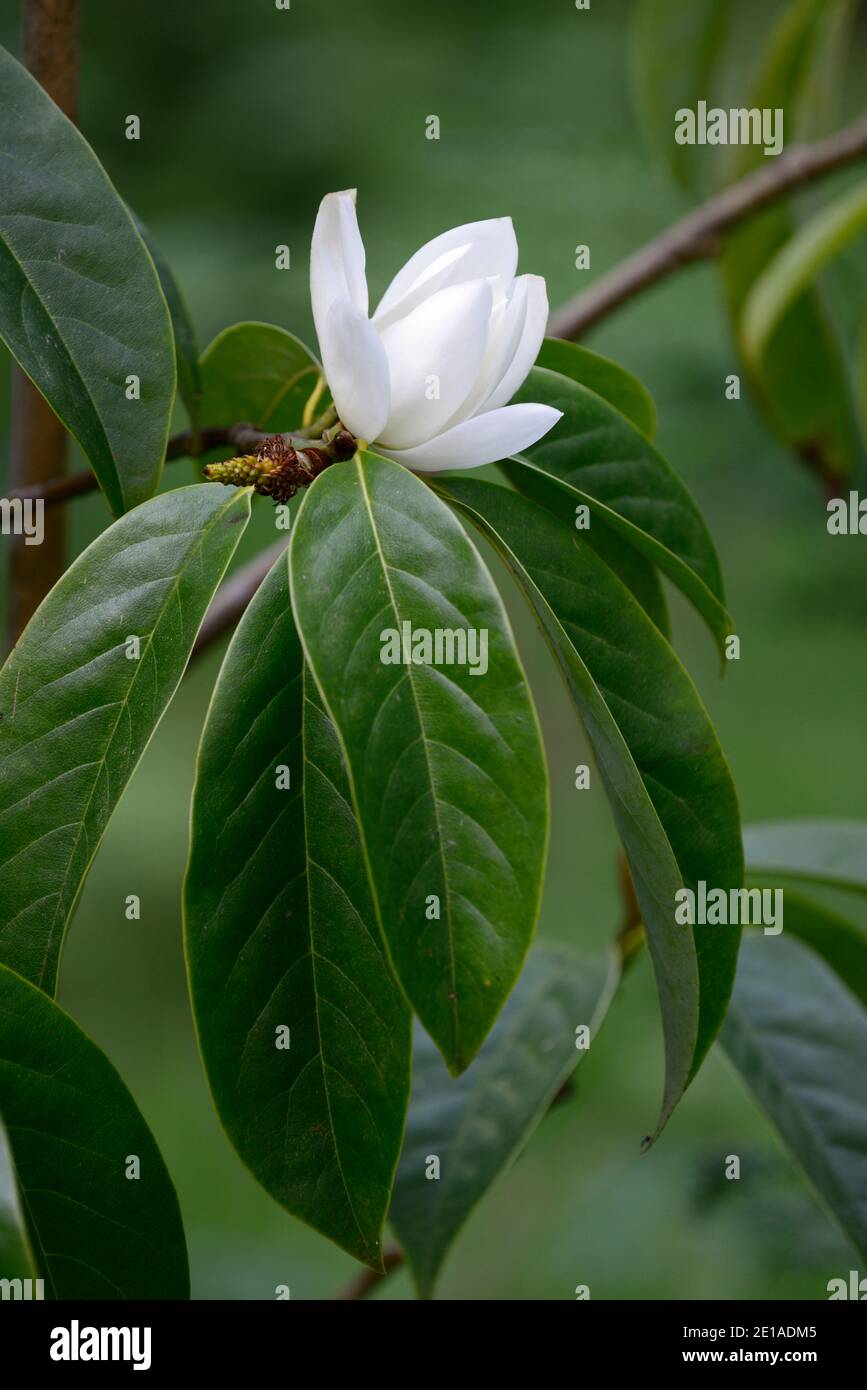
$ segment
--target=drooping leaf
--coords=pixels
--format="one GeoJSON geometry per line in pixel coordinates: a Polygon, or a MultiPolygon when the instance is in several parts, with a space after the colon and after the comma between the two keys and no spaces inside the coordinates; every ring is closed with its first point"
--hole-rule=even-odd
{"type": "Polygon", "coordinates": [[[867,822],[797,819],[780,822],[753,823],[743,829],[746,862],[751,872],[810,881],[867,893],[867,822]]]}
{"type": "MultiPolygon", "coordinates": [[[[744,357],[755,389],[772,425],[789,445],[799,450],[828,482],[837,483],[850,475],[859,454],[860,442],[845,356],[818,288],[810,287],[795,299],[767,339],[758,369],[751,368],[749,355],[744,357]]],[[[783,13],[772,34],[754,92],[745,106],[784,112],[784,135],[789,142],[795,137],[816,62],[826,51],[823,43],[828,27],[839,24],[837,11],[848,6],[848,0],[798,0],[783,13]]],[[[790,202],[779,200],[731,231],[725,239],[721,263],[735,335],[743,352],[743,309],[748,296],[770,262],[793,235],[797,225],[790,202]]],[[[731,165],[731,177],[743,176],[766,162],[762,145],[741,145],[731,165]]]]}
{"type": "Polygon", "coordinates": [[[250,492],[203,484],[163,494],[124,516],[95,540],[73,563],[37,611],[0,672],[0,960],[49,993],[54,993],[63,939],[83,883],[111,815],[183,673],[202,619],[250,515],[250,492]]]}
{"type": "Polygon", "coordinates": [[[175,389],[175,364],[169,315],[154,267],[125,207],[88,144],[42,88],[8,52],[0,48],[0,166],[4,191],[0,216],[0,334],[16,359],[84,450],[115,515],[151,497],[160,480],[175,389]],[[139,378],[140,399],[127,399],[130,376],[139,378]]]}
{"type": "Polygon", "coordinates": [[[666,1049],[666,1081],[658,1132],[697,1070],[720,1027],[733,982],[739,934],[737,926],[696,926],[692,929],[675,924],[676,892],[703,879],[709,886],[726,889],[741,885],[743,870],[737,802],[731,778],[712,727],[695,689],[671,648],[624,585],[580,535],[525,498],[484,481],[459,478],[441,485],[441,490],[477,524],[500,553],[527,596],[558,661],[586,729],[627,857],[647,932],[659,992],[666,1049]]]}
{"type": "Polygon", "coordinates": [[[741,337],[745,351],[754,363],[759,363],[771,337],[789,309],[814,282],[823,269],[867,229],[867,184],[862,184],[824,208],[801,226],[771,259],[753,284],[742,308],[741,337]]]}
{"type": "Polygon", "coordinates": [[[285,431],[300,428],[305,404],[313,393],[323,369],[308,348],[290,333],[273,325],[255,322],[242,322],[222,331],[204,351],[200,363],[203,382],[201,417],[205,425],[228,425],[240,422],[249,422],[264,430],[285,431]]]}
{"type": "Polygon", "coordinates": [[[860,1253],[867,1256],[867,1097],[864,1080],[867,1069],[867,1012],[822,960],[799,941],[747,932],[743,941],[734,994],[721,1036],[722,1046],[760,1105],[806,1172],[821,1199],[860,1253]]]}
{"type": "Polygon", "coordinates": [[[290,606],[286,554],[280,557],[248,608],[227,652],[203,732],[193,804],[190,862],[185,887],[185,929],[191,993],[203,1060],[220,1117],[241,1158],[277,1201],[376,1269],[381,1267],[381,1234],[401,1145],[410,1078],[410,1014],[385,962],[338,740],[303,661],[290,606]]]}
{"type": "Polygon", "coordinates": [[[655,403],[643,383],[616,362],[573,342],[547,337],[543,342],[535,366],[557,372],[601,396],[628,418],[647,438],[652,439],[656,431],[657,420],[655,403]]]}
{"type": "Polygon", "coordinates": [[[574,518],[575,506],[582,503],[655,565],[686,595],[706,621],[721,650],[733,624],[726,611],[724,589],[717,555],[703,520],[687,490],[651,444],[631,423],[593,392],[555,372],[535,368],[516,399],[548,403],[564,413],[554,429],[519,459],[503,465],[508,477],[519,490],[535,497],[530,465],[566,489],[563,514],[574,518]]]}
{"type": "Polygon", "coordinates": [[[634,23],[632,51],[640,111],[652,146],[679,184],[693,190],[701,183],[702,157],[708,153],[702,146],[678,144],[675,138],[675,113],[682,108],[695,109],[698,101],[709,99],[724,50],[731,6],[713,0],[638,0],[633,9],[634,23]]]}
{"type": "Polygon", "coordinates": [[[860,924],[823,903],[817,902],[784,885],[783,890],[785,931],[803,941],[821,956],[858,998],[867,1006],[867,932],[860,924]]]}
{"type": "Polygon", "coordinates": [[[380,923],[398,980],[453,1072],[464,1070],[481,1045],[517,976],[535,928],[547,841],[547,777],[536,716],[501,600],[483,563],[457,520],[428,487],[402,466],[368,453],[326,469],[306,493],[289,545],[292,602],[308,661],[344,748],[380,923]],[[405,665],[390,636],[418,630],[443,647],[432,663],[405,665]]]}
{"type": "Polygon", "coordinates": [[[585,1052],[575,1035],[579,1027],[587,1026],[591,1045],[617,986],[618,968],[613,952],[587,958],[541,943],[535,947],[495,1027],[470,1068],[458,1080],[450,1076],[430,1038],[417,1026],[413,1068],[413,1089],[404,1147],[389,1218],[405,1251],[421,1297],[430,1297],[443,1261],[470,1213],[518,1153],[585,1052]],[[430,1156],[439,1159],[438,1180],[428,1180],[430,1156]]]}
{"type": "MultiPolygon", "coordinates": [[[[622,535],[602,521],[598,511],[593,514],[591,526],[581,529],[581,539],[593,548],[628,588],[666,638],[670,639],[671,631],[667,602],[658,571],[651,562],[622,535]]],[[[507,464],[503,470],[517,480],[519,491],[550,512],[562,523],[578,529],[577,517],[573,518],[573,502],[568,491],[536,470],[523,469],[520,475],[507,464]]]]}
{"type": "Polygon", "coordinates": [[[173,272],[143,222],[132,213],[136,227],[152,258],[169,311],[173,331],[176,357],[178,391],[185,405],[190,422],[194,427],[199,424],[202,383],[199,361],[199,352],[194,329],[187,305],[173,272]]]}
{"type": "Polygon", "coordinates": [[[125,1085],[105,1055],[52,1000],[5,966],[0,966],[0,1110],[11,1150],[28,1237],[47,1299],[187,1299],[190,1293],[187,1254],[176,1193],[154,1139],[125,1085]]]}
{"type": "Polygon", "coordinates": [[[34,1280],[40,1277],[34,1257],[21,1203],[10,1144],[4,1127],[0,1119],[0,1280],[34,1280]]]}
{"type": "Polygon", "coordinates": [[[824,0],[819,9],[818,22],[813,34],[810,59],[802,75],[797,95],[797,125],[795,133],[799,140],[814,140],[831,134],[844,120],[848,71],[853,46],[857,46],[860,0],[824,0]]]}

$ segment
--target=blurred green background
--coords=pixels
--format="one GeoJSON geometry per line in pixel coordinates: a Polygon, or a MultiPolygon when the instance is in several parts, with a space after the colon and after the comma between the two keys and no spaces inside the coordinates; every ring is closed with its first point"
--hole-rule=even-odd
{"type": "MultiPolygon", "coordinates": [[[[522,269],[544,274],[555,306],[673,220],[688,204],[646,149],[631,92],[627,3],[597,0],[583,13],[566,0],[293,0],[288,12],[268,1],[84,0],[81,124],[120,190],[149,226],[183,286],[203,345],[224,326],[249,317],[276,322],[313,341],[307,282],[308,239],[321,195],[356,185],[373,302],[416,246],[460,222],[511,213],[517,227],[522,269]],[[591,245],[592,270],[574,269],[574,246],[591,245]],[[275,270],[274,247],[290,245],[292,270],[275,270]],[[141,141],[124,139],[124,118],[141,117],[141,141]],[[440,116],[441,140],[425,139],[427,115],[440,116]]],[[[641,1158],[638,1143],[655,1117],[662,1083],[660,1028],[649,966],[643,961],[626,982],[579,1077],[575,1099],[557,1109],[468,1224],[447,1265],[440,1296],[458,1299],[569,1299],[580,1282],[597,1298],[824,1298],[826,1281],[857,1264],[721,1055],[715,1050],[656,1148],[641,1158]],[[723,1180],[725,1154],[742,1156],[741,1182],[723,1180]]],[[[867,594],[863,539],[827,536],[824,500],[804,468],[773,441],[749,400],[725,401],[724,377],[737,370],[715,268],[696,267],[647,294],[589,337],[588,344],[620,360],[645,380],[660,408],[659,444],[704,509],[720,552],[743,651],[721,682],[710,640],[691,611],[671,599],[678,647],[706,699],[734,771],[745,820],[802,815],[867,816],[865,707],[867,594]]],[[[195,748],[221,652],[215,650],[188,674],[112,823],[86,886],[65,954],[60,999],[117,1064],[154,1130],[180,1194],[197,1298],[272,1298],[276,1284],[290,1284],[293,1299],[332,1297],[354,1273],[355,1262],[275,1206],[236,1159],[211,1108],[193,1037],[184,979],[179,906],[195,748]],[[124,920],[126,894],[142,895],[142,921],[124,920]]],[[[602,791],[575,792],[572,769],[590,755],[546,652],[510,590],[507,594],[542,716],[551,767],[554,825],[541,933],[587,949],[609,940],[618,923],[617,842],[602,791]]],[[[741,4],[737,54],[745,82],[778,3],[741,4]]],[[[867,264],[861,249],[835,269],[830,288],[840,306],[864,313],[867,264]]],[[[98,495],[70,506],[75,551],[108,522],[98,495]]],[[[240,561],[273,538],[273,511],[262,503],[244,540],[240,561]]],[[[851,52],[849,110],[867,81],[864,17],[851,52]]],[[[0,439],[8,434],[8,359],[0,363],[0,439]]],[[[0,40],[18,52],[16,5],[5,5],[0,40]]],[[[410,1298],[409,1277],[400,1272],[376,1296],[410,1298]]],[[[190,463],[167,468],[168,487],[192,479],[190,463]]],[[[845,173],[821,188],[820,200],[852,179],[845,173]]]]}

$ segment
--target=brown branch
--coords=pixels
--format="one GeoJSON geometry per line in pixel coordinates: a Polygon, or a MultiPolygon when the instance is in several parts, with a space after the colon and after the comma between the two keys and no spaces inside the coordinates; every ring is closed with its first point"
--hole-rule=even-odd
{"type": "MultiPolygon", "coordinates": [[[[21,60],[69,119],[76,120],[79,64],[79,0],[23,0],[21,60]]],[[[67,437],[65,428],[25,373],[16,365],[13,370],[12,393],[10,485],[15,489],[27,489],[62,479],[66,469],[67,437]]],[[[7,627],[8,646],[12,647],[31,616],[63,572],[65,565],[65,525],[62,513],[45,518],[43,544],[35,546],[26,544],[26,536],[14,535],[10,538],[10,576],[7,627]]]]}
{"type": "MultiPolygon", "coordinates": [[[[260,431],[245,422],[229,426],[208,427],[195,431],[188,429],[171,438],[167,443],[165,459],[169,462],[185,457],[196,458],[219,447],[233,447],[240,453],[251,452],[265,439],[270,437],[267,432],[260,431]]],[[[96,475],[90,470],[84,470],[66,478],[55,478],[48,481],[15,488],[8,494],[12,498],[43,500],[47,507],[96,490],[98,486],[96,475]]]]}
{"type": "Polygon", "coordinates": [[[284,539],[263,551],[242,567],[221,587],[207,611],[191,655],[191,661],[199,656],[224,634],[235,625],[279,556],[286,548],[288,541],[284,539]]]}
{"type": "Polygon", "coordinates": [[[335,1301],[352,1301],[366,1299],[379,1284],[404,1263],[404,1253],[397,1247],[391,1247],[383,1252],[384,1270],[380,1272],[366,1267],[358,1273],[342,1292],[336,1295],[335,1301]]]}
{"type": "MultiPolygon", "coordinates": [[[[227,426],[208,426],[198,430],[188,429],[170,438],[166,446],[165,461],[170,462],[183,458],[197,458],[220,447],[231,447],[239,454],[253,453],[263,441],[274,438],[273,432],[260,430],[248,423],[238,423],[227,426]]],[[[28,486],[15,487],[9,494],[10,498],[43,500],[47,507],[96,490],[99,485],[95,474],[90,470],[83,470],[67,478],[55,478],[28,486]]],[[[328,422],[335,413],[330,410],[310,427],[283,435],[285,440],[305,444],[318,438],[323,424],[328,422]]]]}
{"type": "Polygon", "coordinates": [[[741,179],[688,214],[556,311],[549,321],[549,333],[560,338],[576,338],[648,286],[659,282],[685,264],[719,255],[721,234],[789,192],[851,162],[867,156],[867,117],[862,117],[829,138],[807,145],[794,146],[765,167],[741,179]]]}

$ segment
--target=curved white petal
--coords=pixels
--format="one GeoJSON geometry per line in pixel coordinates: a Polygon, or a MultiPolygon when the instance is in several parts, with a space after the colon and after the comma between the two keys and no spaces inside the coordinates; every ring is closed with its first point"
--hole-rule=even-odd
{"type": "MultiPolygon", "coordinates": [[[[468,418],[489,407],[489,400],[509,370],[521,344],[527,320],[527,312],[531,283],[536,277],[525,275],[515,279],[509,288],[508,295],[494,303],[485,355],[475,383],[458,416],[450,424],[461,418],[468,418]]],[[[495,405],[507,403],[508,398],[496,400],[495,405]]]]}
{"type": "Polygon", "coordinates": [[[406,448],[434,437],[455,416],[471,391],[485,353],[492,302],[491,286],[483,279],[442,289],[380,334],[389,364],[391,398],[388,420],[380,436],[391,448],[406,448]]]}
{"type": "Polygon", "coordinates": [[[320,346],[324,356],[323,331],[328,311],[337,299],[345,300],[366,317],[368,313],[368,294],[365,270],[365,252],[358,226],[355,208],[356,190],[349,190],[326,195],[319,207],[313,234],[310,257],[310,284],[313,315],[320,346]]]}
{"type": "Polygon", "coordinates": [[[441,235],[420,248],[397,274],[383,296],[373,316],[381,330],[410,312],[427,297],[448,286],[482,278],[500,277],[507,285],[514,277],[518,259],[518,249],[511,218],[506,217],[462,225],[441,235]]]}
{"type": "Polygon", "coordinates": [[[562,412],[542,404],[522,403],[500,408],[461,422],[434,439],[413,448],[398,450],[378,446],[378,451],[418,472],[434,472],[452,469],[469,469],[500,460],[525,449],[545,435],[561,419],[562,412]]]}
{"type": "Polygon", "coordinates": [[[367,317],[345,299],[337,299],[332,304],[326,316],[320,336],[323,370],[341,420],[352,433],[365,440],[374,440],[384,427],[388,415],[390,394],[388,361],[380,337],[367,317]]]}
{"type": "Polygon", "coordinates": [[[548,299],[544,278],[527,274],[514,283],[523,289],[512,296],[503,316],[499,340],[502,367],[494,371],[492,386],[482,403],[482,409],[489,411],[507,404],[522,385],[536,360],[545,333],[548,317],[548,299]]]}

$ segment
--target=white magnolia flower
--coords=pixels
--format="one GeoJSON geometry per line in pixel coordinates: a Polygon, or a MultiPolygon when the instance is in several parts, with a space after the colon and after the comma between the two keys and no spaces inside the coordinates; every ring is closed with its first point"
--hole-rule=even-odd
{"type": "Polygon", "coordinates": [[[557,423],[561,413],[545,404],[506,404],[522,384],[534,362],[544,335],[548,309],[544,279],[531,275],[515,276],[519,249],[509,217],[469,224],[442,234],[416,252],[394,279],[370,319],[364,248],[358,228],[354,190],[328,194],[320,204],[311,246],[311,299],[325,376],[341,419],[348,429],[382,453],[418,472],[472,468],[507,457],[535,443],[557,423]]]}

